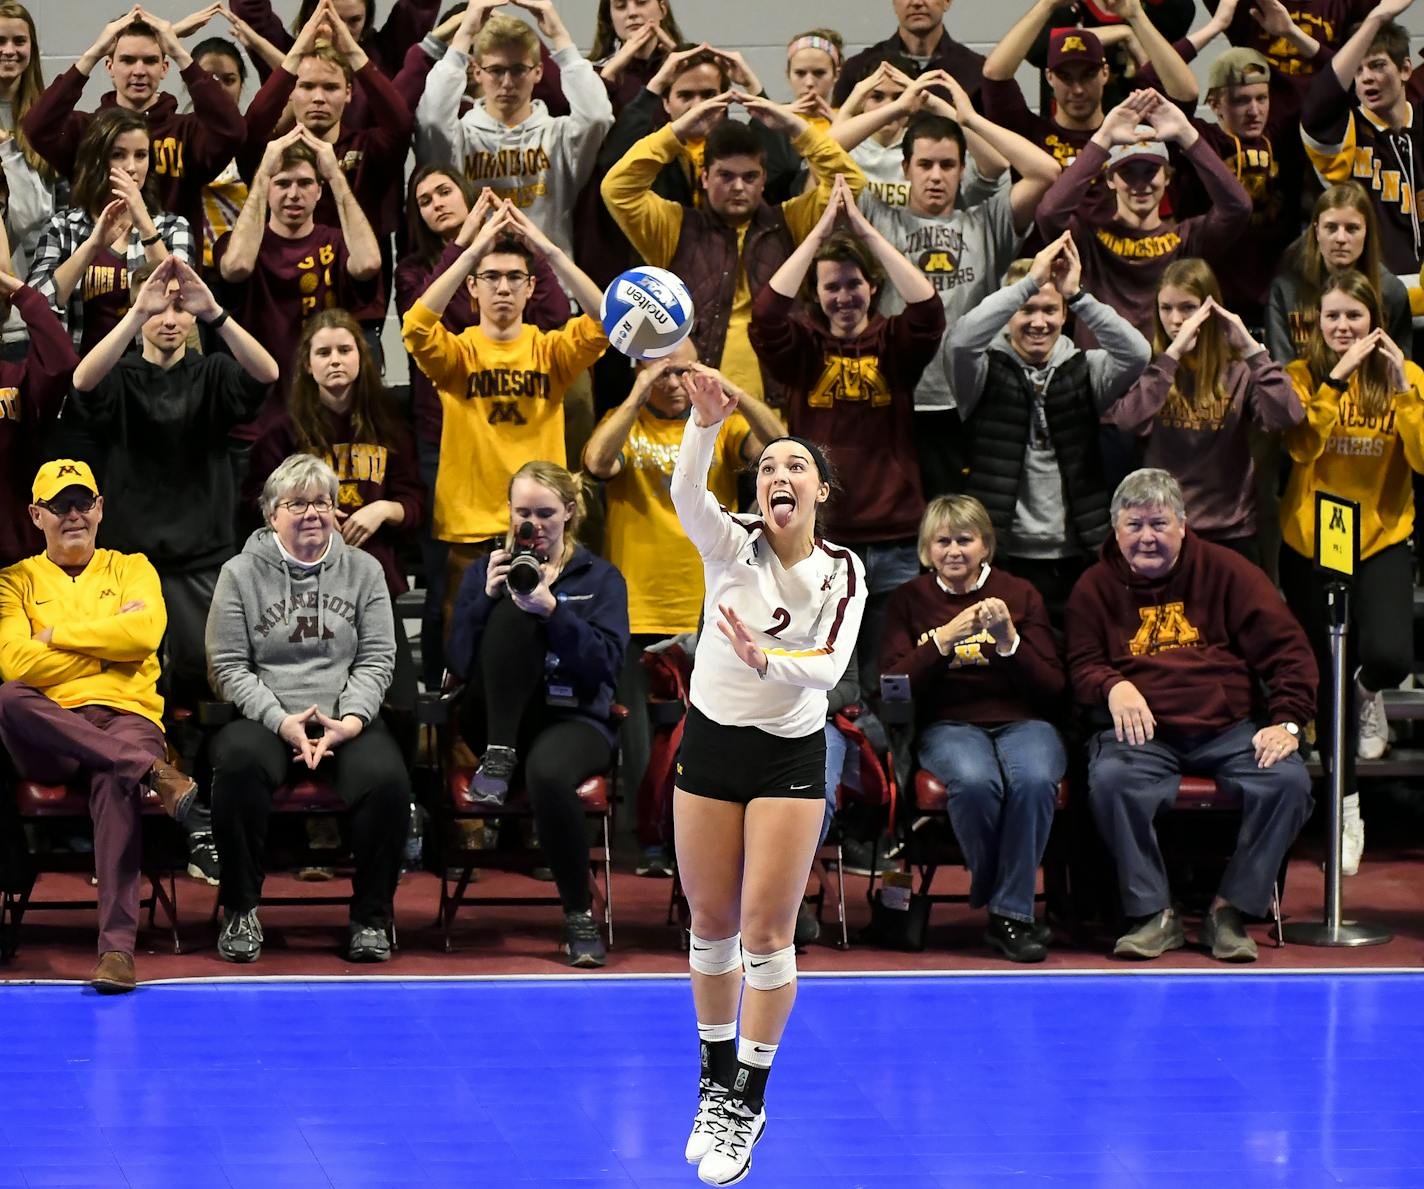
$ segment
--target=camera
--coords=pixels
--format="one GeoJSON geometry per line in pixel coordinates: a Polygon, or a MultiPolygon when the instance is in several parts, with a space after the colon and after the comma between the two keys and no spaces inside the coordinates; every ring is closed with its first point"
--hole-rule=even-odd
{"type": "Polygon", "coordinates": [[[531,544],[535,534],[534,525],[526,520],[518,529],[512,551],[512,558],[506,578],[508,588],[517,595],[526,596],[533,592],[539,585],[543,577],[542,567],[546,560],[531,544]]]}

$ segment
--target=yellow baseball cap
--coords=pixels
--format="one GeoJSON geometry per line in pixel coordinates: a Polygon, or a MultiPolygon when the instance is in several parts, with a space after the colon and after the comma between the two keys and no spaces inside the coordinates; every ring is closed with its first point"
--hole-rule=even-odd
{"type": "Polygon", "coordinates": [[[60,459],[47,462],[40,467],[32,487],[32,498],[36,503],[50,500],[68,487],[76,486],[86,488],[97,496],[99,491],[91,469],[86,462],[70,459],[60,459]]]}

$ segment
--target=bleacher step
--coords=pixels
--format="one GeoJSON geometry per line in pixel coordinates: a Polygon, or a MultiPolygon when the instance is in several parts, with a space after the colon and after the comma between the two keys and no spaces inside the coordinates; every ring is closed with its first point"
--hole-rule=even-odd
{"type": "MultiPolygon", "coordinates": [[[[1356,774],[1358,778],[1413,778],[1424,777],[1424,749],[1414,748],[1392,747],[1383,759],[1370,761],[1357,761],[1356,774]]],[[[1307,764],[1311,775],[1318,778],[1323,776],[1323,770],[1317,752],[1307,764]]]]}
{"type": "Polygon", "coordinates": [[[1386,690],[1383,694],[1387,716],[1391,721],[1414,720],[1424,720],[1424,690],[1386,690]]]}

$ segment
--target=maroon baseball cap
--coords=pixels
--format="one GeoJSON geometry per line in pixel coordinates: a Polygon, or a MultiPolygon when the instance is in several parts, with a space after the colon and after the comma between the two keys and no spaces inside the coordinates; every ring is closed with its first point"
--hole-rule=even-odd
{"type": "Polygon", "coordinates": [[[1080,62],[1096,67],[1102,66],[1105,60],[1103,46],[1095,34],[1088,30],[1075,27],[1054,29],[1051,34],[1047,58],[1047,68],[1054,71],[1065,64],[1080,62]]]}

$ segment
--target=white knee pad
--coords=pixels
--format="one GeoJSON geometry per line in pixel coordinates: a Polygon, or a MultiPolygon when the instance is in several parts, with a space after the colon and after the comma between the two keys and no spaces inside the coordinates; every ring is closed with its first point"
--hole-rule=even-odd
{"type": "Polygon", "coordinates": [[[768,954],[758,954],[745,951],[745,980],[747,985],[755,989],[766,991],[775,990],[792,982],[797,978],[795,947],[789,946],[768,954]]]}
{"type": "Polygon", "coordinates": [[[742,963],[741,936],[739,932],[720,940],[709,940],[701,938],[694,934],[690,934],[689,961],[692,970],[703,975],[716,976],[728,974],[741,969],[742,963]]]}

